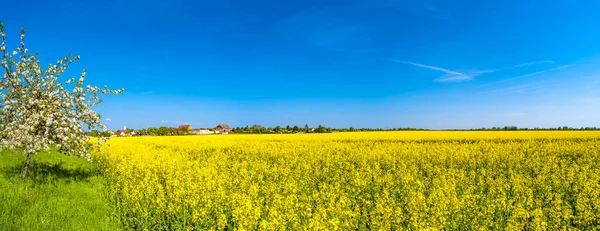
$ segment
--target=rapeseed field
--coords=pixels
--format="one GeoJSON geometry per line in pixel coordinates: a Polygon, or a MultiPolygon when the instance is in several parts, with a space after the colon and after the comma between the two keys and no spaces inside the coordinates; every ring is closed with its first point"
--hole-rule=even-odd
{"type": "Polygon", "coordinates": [[[467,131],[411,131],[286,135],[218,135],[171,137],[129,137],[112,139],[95,161],[101,165],[108,182],[110,200],[116,208],[116,215],[125,228],[158,230],[347,230],[351,229],[398,230],[439,229],[451,230],[480,229],[532,230],[549,229],[595,230],[600,228],[600,132],[564,131],[473,132],[467,131]]]}

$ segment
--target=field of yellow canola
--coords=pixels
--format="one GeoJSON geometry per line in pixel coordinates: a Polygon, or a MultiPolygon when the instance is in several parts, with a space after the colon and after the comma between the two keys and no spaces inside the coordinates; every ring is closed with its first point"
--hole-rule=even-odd
{"type": "Polygon", "coordinates": [[[226,135],[114,138],[97,157],[109,182],[110,196],[125,227],[134,229],[251,230],[336,230],[359,229],[395,230],[438,229],[460,230],[469,229],[569,229],[592,230],[600,228],[600,132],[567,131],[467,132],[383,132],[283,135],[226,135]]]}

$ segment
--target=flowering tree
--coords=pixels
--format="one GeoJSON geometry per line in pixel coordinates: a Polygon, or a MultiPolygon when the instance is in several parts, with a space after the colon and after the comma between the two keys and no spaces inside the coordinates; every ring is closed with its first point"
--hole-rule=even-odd
{"type": "MultiPolygon", "coordinates": [[[[85,69],[76,82],[73,77],[62,84],[59,79],[69,65],[79,60],[79,56],[72,57],[71,53],[55,64],[51,64],[44,70],[37,59],[37,53],[31,54],[25,46],[25,31],[21,28],[21,46],[11,53],[6,50],[6,37],[2,23],[0,23],[0,34],[2,38],[0,49],[2,56],[1,64],[4,72],[0,81],[0,149],[8,149],[23,150],[26,158],[21,177],[26,178],[32,155],[42,150],[48,150],[52,147],[56,147],[62,154],[84,156],[90,160],[90,151],[92,147],[84,130],[84,125],[89,129],[99,128],[106,131],[106,127],[101,122],[101,116],[90,108],[101,103],[100,94],[120,94],[124,89],[110,90],[106,86],[102,89],[98,87],[84,86],[85,69]]],[[[98,140],[98,145],[107,140],[102,138],[98,140]]]]}

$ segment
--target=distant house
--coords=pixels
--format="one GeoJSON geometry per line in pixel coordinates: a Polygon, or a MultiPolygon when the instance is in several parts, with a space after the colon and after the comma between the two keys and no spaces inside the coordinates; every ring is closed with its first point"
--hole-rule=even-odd
{"type": "Polygon", "coordinates": [[[136,132],[131,130],[120,130],[119,132],[118,130],[116,135],[123,136],[132,136],[136,135],[136,132]]]}
{"type": "Polygon", "coordinates": [[[218,124],[215,128],[215,133],[217,133],[228,134],[231,130],[232,129],[228,126],[230,125],[224,124],[218,124]]]}
{"type": "Polygon", "coordinates": [[[128,130],[125,125],[124,128],[121,130],[111,131],[111,136],[132,136],[136,135],[136,131],[130,129],[128,130]]]}
{"type": "Polygon", "coordinates": [[[201,135],[210,134],[214,134],[214,132],[207,129],[203,129],[202,128],[198,129],[192,129],[190,132],[190,134],[201,135]]]}
{"type": "Polygon", "coordinates": [[[112,132],[112,136],[130,136],[135,135],[135,131],[128,131],[125,125],[123,128],[123,130],[119,130],[115,131],[112,132]]]}

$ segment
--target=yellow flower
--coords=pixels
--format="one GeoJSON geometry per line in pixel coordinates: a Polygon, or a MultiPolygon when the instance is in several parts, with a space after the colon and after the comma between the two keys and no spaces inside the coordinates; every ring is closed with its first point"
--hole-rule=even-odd
{"type": "Polygon", "coordinates": [[[600,164],[600,132],[561,131],[473,132],[410,131],[406,132],[381,132],[285,135],[245,135],[115,138],[96,156],[109,182],[109,194],[125,227],[139,229],[171,229],[202,230],[227,229],[250,230],[346,230],[350,229],[405,230],[421,229],[434,230],[497,229],[517,230],[526,229],[595,229],[600,219],[600,164]]]}

